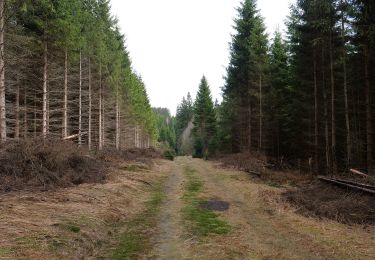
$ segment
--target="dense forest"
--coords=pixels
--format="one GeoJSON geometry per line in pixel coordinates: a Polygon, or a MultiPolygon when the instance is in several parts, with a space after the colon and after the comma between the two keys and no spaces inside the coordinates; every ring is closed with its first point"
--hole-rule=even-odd
{"type": "Polygon", "coordinates": [[[110,14],[110,5],[108,0],[45,0],[35,1],[1,0],[0,5],[0,42],[1,48],[0,65],[1,69],[0,80],[0,135],[2,143],[8,139],[44,138],[73,139],[80,145],[86,144],[89,148],[102,149],[106,147],[120,148],[131,147],[149,147],[156,138],[157,134],[156,118],[149,101],[141,76],[134,72],[125,44],[125,37],[121,34],[116,19],[110,14]]]}
{"type": "MultiPolygon", "coordinates": [[[[374,148],[374,136],[373,85],[375,81],[374,60],[375,28],[375,2],[368,0],[298,0],[290,9],[290,14],[286,22],[287,30],[285,34],[277,30],[272,36],[267,35],[264,21],[259,12],[255,0],[245,0],[238,9],[238,15],[235,21],[236,32],[232,37],[230,48],[230,64],[228,64],[222,104],[214,106],[215,118],[210,119],[210,124],[216,125],[209,131],[211,134],[205,139],[205,133],[197,139],[197,130],[193,131],[195,149],[193,153],[198,153],[205,158],[210,143],[210,155],[218,151],[223,153],[258,152],[281,161],[287,161],[293,165],[302,165],[305,170],[317,173],[333,173],[353,167],[373,172],[374,148]],[[202,153],[202,144],[205,151],[202,153]]],[[[204,118],[210,118],[212,113],[212,100],[202,100],[201,89],[194,105],[184,98],[177,112],[177,140],[190,121],[194,119],[195,130],[200,124],[202,101],[208,108],[204,113],[204,118]]]]}

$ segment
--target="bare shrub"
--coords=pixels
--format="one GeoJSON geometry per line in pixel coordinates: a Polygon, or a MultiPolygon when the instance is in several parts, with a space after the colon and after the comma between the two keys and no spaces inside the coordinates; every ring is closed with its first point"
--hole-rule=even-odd
{"type": "Polygon", "coordinates": [[[6,191],[39,188],[47,190],[59,187],[64,187],[86,183],[102,182],[106,176],[106,166],[100,161],[93,157],[84,149],[71,142],[54,140],[30,139],[31,140],[13,141],[5,143],[0,149],[0,191],[6,191]]]}
{"type": "Polygon", "coordinates": [[[282,194],[282,198],[293,205],[297,209],[297,213],[307,216],[332,219],[342,223],[351,224],[375,224],[375,203],[374,196],[370,196],[353,191],[351,191],[325,184],[321,183],[315,183],[307,187],[296,190],[290,190],[282,194]]]}

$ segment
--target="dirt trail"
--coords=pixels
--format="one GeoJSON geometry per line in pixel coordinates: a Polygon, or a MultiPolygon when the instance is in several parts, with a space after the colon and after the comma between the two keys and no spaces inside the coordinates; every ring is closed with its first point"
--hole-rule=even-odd
{"type": "MultiPolygon", "coordinates": [[[[198,238],[190,244],[188,249],[193,259],[338,259],[371,259],[375,252],[375,228],[363,229],[363,226],[349,226],[326,220],[309,219],[295,214],[293,209],[279,200],[282,189],[252,182],[250,177],[246,173],[216,168],[213,163],[186,157],[177,159],[176,168],[185,165],[195,169],[196,174],[204,181],[204,187],[201,195],[202,199],[219,199],[230,203],[230,209],[219,214],[221,219],[226,221],[233,227],[232,232],[226,235],[212,235],[202,238],[198,238]]],[[[167,196],[180,195],[179,187],[175,187],[167,196]]],[[[169,198],[168,206],[171,200],[176,202],[177,197],[169,198]]],[[[170,214],[178,214],[173,209],[170,214]]],[[[167,257],[163,259],[175,259],[172,257],[167,257]]]]}
{"type": "Polygon", "coordinates": [[[183,195],[183,183],[184,179],[183,174],[183,169],[184,165],[181,160],[177,160],[168,179],[165,184],[165,199],[161,208],[159,217],[158,228],[159,231],[157,235],[153,240],[155,245],[152,254],[153,258],[162,259],[182,259],[187,258],[186,244],[182,237],[183,235],[182,221],[180,212],[183,206],[181,199],[183,195]]]}

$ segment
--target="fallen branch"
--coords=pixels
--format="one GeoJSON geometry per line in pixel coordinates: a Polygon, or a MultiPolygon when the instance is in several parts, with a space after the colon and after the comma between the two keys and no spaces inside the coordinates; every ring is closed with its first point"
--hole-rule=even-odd
{"type": "Polygon", "coordinates": [[[80,135],[83,136],[89,133],[85,132],[84,132],[80,134],[77,134],[69,136],[63,138],[62,140],[69,140],[79,137],[80,135]]]}
{"type": "MultiPolygon", "coordinates": [[[[370,189],[369,188],[365,188],[358,186],[356,185],[358,184],[349,184],[338,180],[332,179],[327,178],[322,176],[318,176],[318,179],[322,181],[326,182],[342,187],[344,187],[356,190],[367,193],[373,195],[375,195],[375,190],[370,189]]],[[[373,187],[374,189],[375,189],[375,187],[373,187]]]]}
{"type": "Polygon", "coordinates": [[[351,171],[354,175],[355,174],[359,175],[363,177],[368,177],[370,176],[366,174],[354,169],[350,169],[350,173],[351,171]]]}

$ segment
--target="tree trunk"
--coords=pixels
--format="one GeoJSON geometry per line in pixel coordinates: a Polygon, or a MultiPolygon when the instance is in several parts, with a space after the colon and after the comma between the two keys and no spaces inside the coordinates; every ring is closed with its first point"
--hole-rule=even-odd
{"type": "Polygon", "coordinates": [[[34,118],[33,126],[34,138],[38,137],[37,136],[37,107],[36,103],[37,97],[35,93],[34,95],[34,108],[33,106],[34,118]]]}
{"type": "Polygon", "coordinates": [[[80,50],[79,65],[79,118],[78,135],[78,145],[81,146],[82,144],[82,53],[80,50]]]}
{"type": "Polygon", "coordinates": [[[252,123],[251,125],[252,111],[251,100],[250,87],[248,87],[248,151],[251,152],[252,148],[252,123]]]}
{"type": "Polygon", "coordinates": [[[92,128],[92,84],[91,65],[91,60],[89,57],[89,65],[88,63],[89,69],[88,67],[89,73],[89,80],[88,84],[89,90],[89,100],[88,117],[88,147],[90,151],[92,148],[92,132],[91,134],[92,128]]]}
{"type": "Polygon", "coordinates": [[[5,58],[4,37],[5,30],[4,21],[4,14],[5,16],[4,4],[5,0],[0,0],[0,142],[5,142],[7,137],[6,128],[6,112],[5,91],[5,65],[4,56],[5,58]]]}
{"type": "Polygon", "coordinates": [[[99,141],[98,139],[99,145],[99,150],[102,150],[103,147],[102,138],[103,140],[102,135],[103,135],[102,130],[102,68],[100,64],[99,75],[99,130],[99,141]]]}
{"type": "Polygon", "coordinates": [[[329,134],[328,114],[328,104],[326,88],[325,83],[325,60],[324,43],[322,46],[322,87],[323,91],[324,107],[324,111],[325,131],[325,150],[326,160],[327,174],[329,173],[331,169],[330,158],[330,153],[329,134]]]}
{"type": "Polygon", "coordinates": [[[135,125],[134,130],[134,143],[136,149],[137,147],[137,125],[135,125]]]}
{"type": "MultiPolygon", "coordinates": [[[[345,114],[346,131],[347,153],[347,168],[350,168],[352,158],[351,135],[350,123],[349,112],[348,93],[347,82],[347,71],[346,58],[347,54],[346,49],[345,32],[344,11],[343,9],[341,12],[341,35],[343,47],[343,52],[342,56],[343,62],[343,82],[344,92],[345,114]]],[[[343,7],[343,0],[341,0],[342,9],[343,7]]]]}
{"type": "Polygon", "coordinates": [[[24,129],[24,133],[23,137],[26,139],[28,136],[28,116],[27,99],[27,90],[25,86],[24,95],[24,111],[23,109],[24,115],[24,126],[23,131],[24,129]]]}
{"type": "Polygon", "coordinates": [[[315,162],[314,163],[315,169],[315,173],[316,175],[319,171],[319,135],[318,122],[319,118],[318,101],[318,96],[317,75],[317,70],[316,51],[314,46],[314,73],[314,158],[315,162]]]}
{"type": "Polygon", "coordinates": [[[106,132],[105,123],[105,105],[103,97],[102,98],[102,103],[101,101],[102,105],[102,147],[106,146],[105,145],[106,132]]]}
{"type": "Polygon", "coordinates": [[[373,140],[372,119],[372,90],[370,81],[369,68],[369,49],[368,45],[365,45],[364,49],[365,69],[365,74],[366,96],[366,128],[367,150],[367,163],[368,173],[371,174],[373,173],[373,150],[372,152],[373,144],[373,140]]]}
{"type": "Polygon", "coordinates": [[[48,92],[47,85],[47,79],[48,59],[47,54],[48,50],[47,43],[45,40],[44,45],[44,53],[43,55],[44,59],[43,78],[43,118],[42,133],[42,137],[45,139],[47,136],[47,96],[48,92]]]}
{"type": "Polygon", "coordinates": [[[263,76],[259,75],[259,80],[260,98],[260,107],[259,130],[259,151],[262,151],[262,144],[263,126],[263,111],[262,102],[262,77],[263,76]]]}
{"type": "Polygon", "coordinates": [[[117,83],[116,85],[116,149],[119,150],[120,140],[120,128],[119,107],[119,87],[117,83]]]}
{"type": "Polygon", "coordinates": [[[330,43],[329,41],[330,47],[329,45],[330,51],[329,49],[330,55],[330,70],[331,90],[331,136],[331,150],[332,168],[333,174],[337,174],[337,168],[336,147],[336,118],[335,91],[335,85],[334,72],[333,55],[332,36],[332,32],[330,32],[330,43]]]}
{"type": "Polygon", "coordinates": [[[15,104],[16,102],[15,115],[15,133],[14,137],[17,141],[19,139],[20,135],[20,91],[19,82],[17,82],[16,91],[16,97],[15,104]]]}
{"type": "Polygon", "coordinates": [[[68,130],[67,132],[68,124],[68,117],[67,113],[68,109],[68,52],[66,48],[65,51],[65,55],[64,74],[64,91],[63,110],[63,123],[62,128],[63,126],[62,137],[64,138],[68,136],[68,130]]]}

